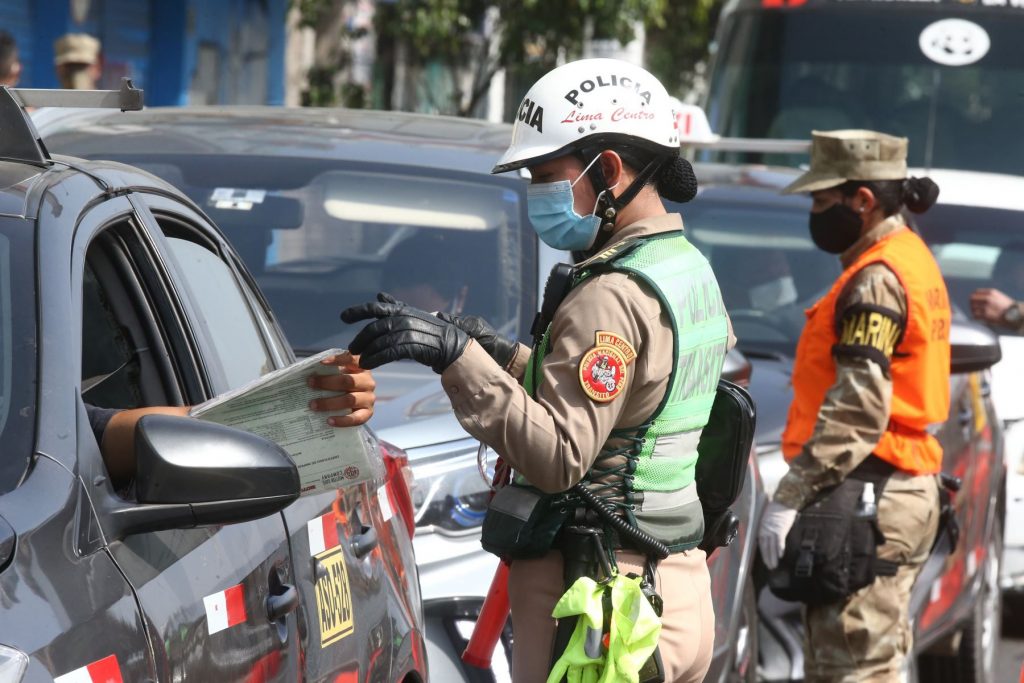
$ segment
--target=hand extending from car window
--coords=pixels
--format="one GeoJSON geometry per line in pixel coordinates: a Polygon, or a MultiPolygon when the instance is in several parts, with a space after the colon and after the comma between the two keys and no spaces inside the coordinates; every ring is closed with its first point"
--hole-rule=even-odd
{"type": "Polygon", "coordinates": [[[482,347],[502,369],[507,369],[515,357],[518,350],[518,342],[500,334],[484,319],[476,315],[462,316],[456,316],[446,313],[436,313],[437,317],[453,324],[479,343],[482,347]]]}
{"type": "Polygon", "coordinates": [[[375,402],[375,381],[371,373],[359,365],[360,358],[348,352],[323,359],[322,365],[337,366],[338,374],[322,375],[312,375],[309,379],[309,386],[316,389],[338,392],[339,395],[320,398],[311,402],[310,409],[319,412],[335,412],[349,409],[349,414],[328,417],[328,423],[336,427],[350,427],[366,423],[373,414],[375,402]]]}
{"type": "Polygon", "coordinates": [[[364,368],[371,369],[398,360],[413,360],[428,366],[440,374],[461,356],[469,342],[469,336],[457,326],[430,313],[398,302],[388,294],[380,293],[375,301],[351,307],[341,313],[341,319],[349,324],[365,320],[377,319],[368,324],[355,336],[349,347],[351,352],[360,356],[359,365],[364,368]]]}

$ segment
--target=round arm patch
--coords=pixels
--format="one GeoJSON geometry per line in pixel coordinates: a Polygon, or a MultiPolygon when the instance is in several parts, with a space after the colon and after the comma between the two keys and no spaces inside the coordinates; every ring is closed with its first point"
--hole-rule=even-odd
{"type": "Polygon", "coordinates": [[[613,332],[597,331],[595,346],[588,350],[582,357],[579,364],[579,376],[581,387],[587,396],[597,402],[609,402],[615,399],[625,387],[628,377],[628,366],[636,357],[636,352],[628,342],[613,332]]]}

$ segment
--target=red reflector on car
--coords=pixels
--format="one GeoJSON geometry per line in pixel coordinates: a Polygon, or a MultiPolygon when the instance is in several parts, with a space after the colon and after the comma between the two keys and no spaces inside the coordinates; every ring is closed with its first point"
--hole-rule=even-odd
{"type": "Polygon", "coordinates": [[[413,478],[413,474],[408,462],[408,456],[403,450],[392,444],[381,441],[380,444],[382,457],[386,466],[387,486],[390,498],[394,505],[399,516],[403,519],[410,537],[415,534],[415,510],[412,502],[411,489],[413,478]]]}

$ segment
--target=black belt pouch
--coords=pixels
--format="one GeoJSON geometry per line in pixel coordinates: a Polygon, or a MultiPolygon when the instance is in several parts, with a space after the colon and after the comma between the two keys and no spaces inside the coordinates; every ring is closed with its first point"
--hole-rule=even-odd
{"type": "Polygon", "coordinates": [[[498,490],[490,502],[482,527],[481,542],[483,549],[504,559],[524,559],[540,557],[546,554],[551,548],[555,537],[568,517],[570,509],[565,494],[546,494],[533,487],[511,484],[498,490]]]}
{"type": "MultiPolygon", "coordinates": [[[[877,514],[858,515],[858,507],[866,482],[851,475],[839,485],[823,492],[809,505],[801,511],[787,537],[785,550],[778,567],[770,573],[768,584],[773,593],[781,599],[812,605],[826,604],[844,600],[858,590],[873,583],[877,575],[894,573],[895,565],[877,560],[877,547],[886,541],[878,526],[877,514]]],[[[880,498],[886,477],[876,487],[876,501],[880,498]]]]}

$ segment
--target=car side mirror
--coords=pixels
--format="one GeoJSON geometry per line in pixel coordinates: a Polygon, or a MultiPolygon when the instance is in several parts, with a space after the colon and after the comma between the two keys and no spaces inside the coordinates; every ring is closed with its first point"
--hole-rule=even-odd
{"type": "Polygon", "coordinates": [[[951,356],[951,373],[955,374],[976,372],[988,369],[1000,361],[1002,357],[1000,344],[998,336],[986,327],[971,322],[954,320],[951,325],[950,332],[951,356]]]}
{"type": "Polygon", "coordinates": [[[136,459],[136,503],[119,507],[112,512],[116,534],[123,535],[174,528],[187,528],[247,521],[279,512],[299,496],[300,482],[297,468],[287,453],[276,444],[254,434],[193,418],[155,414],[142,417],[136,425],[135,445],[136,459]]]}

